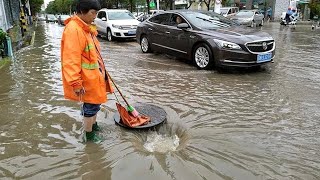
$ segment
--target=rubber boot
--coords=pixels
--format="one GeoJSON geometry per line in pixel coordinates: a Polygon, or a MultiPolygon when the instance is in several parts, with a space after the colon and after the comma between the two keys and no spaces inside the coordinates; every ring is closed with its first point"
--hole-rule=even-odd
{"type": "Polygon", "coordinates": [[[92,130],[95,131],[100,131],[103,129],[99,126],[98,125],[96,121],[92,126],[92,130]]]}
{"type": "Polygon", "coordinates": [[[90,131],[92,132],[85,132],[86,142],[89,141],[93,142],[98,144],[99,143],[103,141],[101,137],[96,134],[95,131],[90,131]]]}

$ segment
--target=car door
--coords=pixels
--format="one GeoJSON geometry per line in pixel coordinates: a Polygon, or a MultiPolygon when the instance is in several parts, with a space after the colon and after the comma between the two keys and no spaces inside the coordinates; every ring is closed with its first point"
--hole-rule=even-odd
{"type": "Polygon", "coordinates": [[[95,18],[95,23],[97,27],[97,29],[99,32],[106,33],[106,29],[104,23],[105,25],[105,21],[102,20],[102,18],[106,18],[106,14],[105,11],[99,11],[99,12],[96,19],[95,18]]]}
{"type": "Polygon", "coordinates": [[[187,23],[188,24],[187,20],[182,16],[179,14],[174,13],[170,13],[170,19],[169,24],[166,31],[166,36],[164,36],[166,42],[165,46],[167,47],[168,51],[168,53],[173,55],[182,57],[187,56],[188,49],[190,48],[190,35],[191,35],[189,31],[178,28],[176,20],[178,16],[182,18],[182,22],[179,24],[183,23],[187,23]]]}
{"type": "Polygon", "coordinates": [[[149,23],[147,29],[147,35],[153,49],[164,51],[166,48],[167,44],[166,40],[168,35],[167,32],[170,15],[169,13],[160,13],[162,14],[155,15],[147,21],[149,21],[149,23]]]}

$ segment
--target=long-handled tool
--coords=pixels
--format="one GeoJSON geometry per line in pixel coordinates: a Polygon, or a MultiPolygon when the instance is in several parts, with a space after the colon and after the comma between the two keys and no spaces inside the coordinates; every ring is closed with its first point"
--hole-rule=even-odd
{"type": "Polygon", "coordinates": [[[128,103],[124,96],[123,95],[120,90],[115,83],[108,72],[106,70],[106,74],[113,84],[119,93],[121,97],[122,97],[125,102],[126,103],[128,112],[132,114],[134,117],[138,117],[139,115],[138,111],[136,111],[136,109],[128,103]]]}

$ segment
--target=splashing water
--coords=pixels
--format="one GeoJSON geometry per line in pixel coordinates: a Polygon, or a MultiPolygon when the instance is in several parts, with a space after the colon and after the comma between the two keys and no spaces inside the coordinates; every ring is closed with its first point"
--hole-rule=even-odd
{"type": "Polygon", "coordinates": [[[147,141],[144,144],[144,148],[150,152],[160,152],[162,153],[170,151],[176,151],[180,143],[180,140],[177,135],[172,136],[168,137],[167,135],[152,134],[152,135],[147,137],[147,141]]]}

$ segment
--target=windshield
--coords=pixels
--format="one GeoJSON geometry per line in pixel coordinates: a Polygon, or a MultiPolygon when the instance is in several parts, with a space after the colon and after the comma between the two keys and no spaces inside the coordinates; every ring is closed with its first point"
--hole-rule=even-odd
{"type": "Polygon", "coordinates": [[[109,21],[110,20],[122,20],[131,19],[135,19],[132,13],[128,11],[116,11],[114,12],[108,12],[109,21]]]}
{"type": "Polygon", "coordinates": [[[220,14],[227,14],[229,9],[220,9],[220,14]]]}
{"type": "Polygon", "coordinates": [[[250,17],[254,15],[254,12],[252,11],[241,11],[237,13],[236,16],[241,17],[250,17]]]}
{"type": "Polygon", "coordinates": [[[204,11],[205,12],[185,12],[183,13],[186,18],[194,25],[200,28],[210,29],[221,28],[226,28],[231,26],[236,25],[236,23],[218,14],[217,13],[204,11]]]}
{"type": "Polygon", "coordinates": [[[65,15],[61,15],[61,19],[66,19],[70,17],[71,16],[65,15]]]}
{"type": "Polygon", "coordinates": [[[46,16],[49,18],[55,18],[55,16],[50,14],[46,16]]]}

